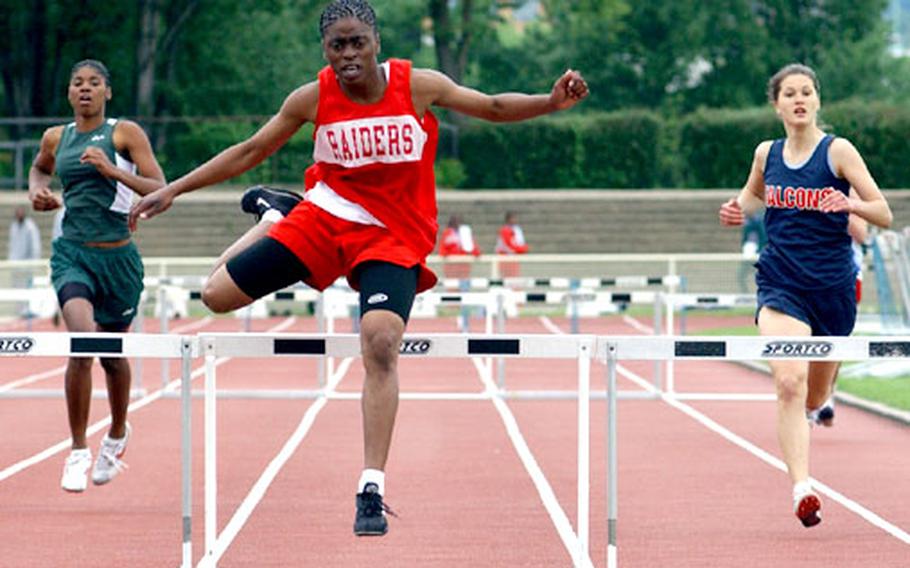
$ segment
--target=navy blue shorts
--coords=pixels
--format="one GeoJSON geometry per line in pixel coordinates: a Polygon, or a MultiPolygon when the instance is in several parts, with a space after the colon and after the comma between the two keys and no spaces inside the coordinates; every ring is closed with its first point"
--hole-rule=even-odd
{"type": "Polygon", "coordinates": [[[760,282],[758,286],[756,320],[762,307],[766,306],[802,321],[811,327],[812,336],[849,336],[854,328],[857,311],[855,281],[842,287],[821,290],[797,291],[787,288],[760,282]]]}

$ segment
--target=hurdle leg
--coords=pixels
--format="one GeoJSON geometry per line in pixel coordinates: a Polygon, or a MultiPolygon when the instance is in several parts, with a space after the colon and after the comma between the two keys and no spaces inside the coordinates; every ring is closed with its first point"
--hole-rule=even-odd
{"type": "Polygon", "coordinates": [[[589,558],[590,518],[590,393],[591,345],[582,342],[579,346],[578,364],[578,458],[577,503],[578,557],[577,566],[583,566],[584,559],[589,558]]]}
{"type": "Polygon", "coordinates": [[[191,380],[191,344],[189,338],[184,338],[181,348],[182,352],[181,397],[181,425],[182,469],[181,473],[182,487],[182,561],[181,568],[192,568],[192,506],[191,495],[192,491],[191,476],[192,467],[191,408],[192,389],[191,380]]]}
{"type": "Polygon", "coordinates": [[[617,356],[615,343],[607,346],[607,389],[607,455],[608,465],[607,469],[608,481],[607,493],[608,497],[608,527],[607,562],[608,568],[616,568],[618,560],[617,536],[618,498],[618,488],[617,477],[618,473],[617,454],[616,416],[617,412],[617,383],[616,378],[617,356]]]}
{"type": "Polygon", "coordinates": [[[204,509],[205,557],[207,561],[206,566],[212,568],[216,567],[217,516],[217,475],[216,448],[217,444],[216,429],[216,377],[215,362],[216,358],[213,352],[213,345],[206,345],[205,368],[204,413],[204,452],[205,456],[204,469],[204,509]]]}

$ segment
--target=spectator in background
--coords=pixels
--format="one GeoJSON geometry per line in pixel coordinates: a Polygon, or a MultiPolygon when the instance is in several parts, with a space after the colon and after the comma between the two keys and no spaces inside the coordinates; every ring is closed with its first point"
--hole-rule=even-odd
{"type": "MultiPolygon", "coordinates": [[[[40,232],[34,220],[26,216],[26,208],[18,205],[15,210],[15,217],[9,228],[8,251],[8,259],[19,261],[40,259],[41,255],[41,249],[40,232]]],[[[12,285],[16,288],[31,288],[33,269],[27,266],[14,269],[12,273],[12,285]]],[[[18,309],[21,316],[28,318],[32,316],[28,302],[24,302],[18,309]]]]}
{"type": "Polygon", "coordinates": [[[767,242],[762,211],[758,211],[746,217],[743,225],[741,243],[741,248],[743,259],[738,272],[739,292],[745,294],[749,292],[749,283],[752,279],[755,267],[754,263],[767,242]]]}
{"type": "Polygon", "coordinates": [[[462,220],[459,215],[454,214],[450,216],[446,229],[443,232],[440,240],[439,253],[444,258],[444,275],[448,278],[457,278],[462,279],[470,277],[471,263],[460,260],[448,262],[447,257],[472,255],[476,257],[480,255],[481,251],[474,240],[472,228],[462,220]]]}
{"type": "MultiPolygon", "coordinates": [[[[497,255],[516,255],[528,253],[529,248],[526,243],[522,228],[518,225],[517,218],[517,213],[513,211],[508,211],[505,215],[504,224],[500,227],[497,240],[494,251],[497,255]]],[[[515,277],[519,276],[520,270],[520,266],[518,262],[505,261],[500,263],[500,276],[505,277],[515,277]]]]}
{"type": "Polygon", "coordinates": [[[9,227],[8,260],[34,260],[41,258],[41,249],[40,232],[34,220],[26,216],[26,208],[18,205],[15,210],[15,218],[9,227]]]}

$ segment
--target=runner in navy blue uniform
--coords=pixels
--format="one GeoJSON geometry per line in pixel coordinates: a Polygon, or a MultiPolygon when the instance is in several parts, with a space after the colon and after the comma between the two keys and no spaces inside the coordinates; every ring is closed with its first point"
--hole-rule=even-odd
{"type": "MultiPolygon", "coordinates": [[[[756,319],[762,336],[848,336],[853,330],[856,312],[856,269],[852,259],[851,238],[846,229],[850,213],[880,227],[888,227],[892,219],[890,208],[856,148],[849,141],[825,133],[816,125],[820,104],[818,80],[812,68],[792,63],[779,71],[769,80],[768,96],[785,128],[787,138],[763,142],[757,146],[748,180],[739,195],[720,206],[720,223],[727,226],[741,226],[745,215],[764,207],[768,243],[757,264],[758,307],[756,319]]],[[[785,359],[770,361],[778,399],[777,430],[782,453],[793,484],[794,512],[806,528],[820,523],[821,501],[809,483],[809,427],[805,412],[820,407],[829,397],[839,364],[834,361],[802,361],[785,359]]]]}

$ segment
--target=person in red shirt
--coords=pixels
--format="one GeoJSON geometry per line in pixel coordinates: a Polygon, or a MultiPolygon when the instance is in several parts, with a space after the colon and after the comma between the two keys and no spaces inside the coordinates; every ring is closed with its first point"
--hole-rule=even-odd
{"type": "MultiPolygon", "coordinates": [[[[494,251],[497,255],[518,255],[527,253],[529,248],[526,242],[522,228],[518,225],[517,218],[517,214],[513,211],[508,211],[505,216],[504,224],[500,227],[497,240],[494,251]]],[[[505,261],[500,263],[500,275],[503,277],[515,277],[519,276],[520,270],[519,262],[505,261]]]]}
{"type": "Polygon", "coordinates": [[[512,93],[491,96],[460,85],[436,70],[412,68],[410,61],[392,59],[379,64],[380,38],[373,8],[364,0],[334,0],[324,10],[319,21],[323,53],[328,64],[315,80],[299,87],[286,98],[278,113],[249,138],[226,149],[202,165],[135,204],[130,215],[131,225],[169,209],[176,196],[238,176],[272,155],[307,122],[314,123],[314,164],[305,173],[306,194],[302,200],[290,192],[259,187],[247,191],[241,203],[243,210],[255,212],[261,220],[219,257],[201,297],[213,312],[228,312],[246,306],[257,298],[300,281],[322,290],[342,275],[360,292],[362,361],[366,372],[362,393],[364,470],[357,487],[354,533],[358,535],[385,535],[384,475],[398,404],[398,361],[399,349],[415,294],[434,286],[436,279],[424,260],[433,249],[438,228],[433,166],[437,143],[437,121],[430,109],[435,105],[489,121],[514,122],[570,108],[588,95],[588,86],[580,73],[570,69],[557,79],[548,94],[532,95],[512,93]]]}
{"type": "Polygon", "coordinates": [[[480,256],[481,250],[474,240],[472,228],[463,222],[459,215],[452,215],[449,219],[447,226],[443,232],[439,244],[439,253],[444,259],[443,270],[446,277],[463,279],[470,278],[471,264],[462,260],[453,261],[446,258],[452,256],[465,256],[472,255],[476,257],[480,256]]]}

